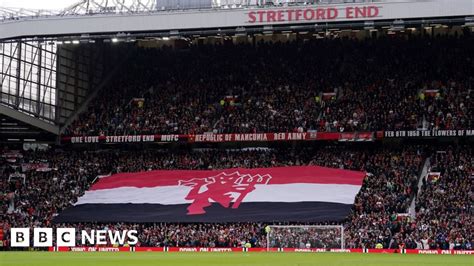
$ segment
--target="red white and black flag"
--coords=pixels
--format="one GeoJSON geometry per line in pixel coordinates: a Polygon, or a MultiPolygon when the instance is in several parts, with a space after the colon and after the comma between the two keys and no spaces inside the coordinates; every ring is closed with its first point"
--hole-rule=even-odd
{"type": "Polygon", "coordinates": [[[347,216],[361,187],[365,173],[361,172],[313,166],[303,166],[301,167],[281,167],[248,169],[240,168],[213,170],[162,170],[134,173],[123,173],[101,178],[79,199],[75,205],[61,212],[55,222],[222,222],[259,221],[263,222],[294,221],[304,222],[339,221],[347,216]]]}

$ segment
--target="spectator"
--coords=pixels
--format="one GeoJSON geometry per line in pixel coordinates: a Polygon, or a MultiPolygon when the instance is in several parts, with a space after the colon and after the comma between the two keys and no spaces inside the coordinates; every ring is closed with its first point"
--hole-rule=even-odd
{"type": "Polygon", "coordinates": [[[65,135],[180,134],[194,134],[207,132],[222,133],[283,132],[316,130],[321,131],[357,131],[431,129],[470,129],[474,126],[472,77],[474,46],[473,37],[462,36],[415,37],[388,37],[364,40],[348,39],[296,41],[285,43],[259,43],[255,46],[245,44],[233,45],[210,45],[192,46],[183,50],[161,49],[138,49],[117,79],[100,93],[88,110],[66,130],[65,135]]]}

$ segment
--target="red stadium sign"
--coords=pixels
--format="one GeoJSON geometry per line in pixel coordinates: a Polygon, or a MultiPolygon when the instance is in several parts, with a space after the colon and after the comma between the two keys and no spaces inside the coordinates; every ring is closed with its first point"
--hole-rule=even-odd
{"type": "Polygon", "coordinates": [[[243,248],[231,248],[233,247],[225,248],[219,248],[201,247],[170,247],[166,250],[169,252],[215,252],[219,253],[238,252],[243,252],[243,248]]]}
{"type": "Polygon", "coordinates": [[[396,254],[409,254],[432,255],[474,255],[474,250],[431,250],[409,249],[336,249],[314,248],[254,248],[232,247],[225,248],[225,247],[214,248],[206,247],[51,247],[47,250],[51,252],[126,252],[183,252],[187,253],[192,252],[211,252],[222,253],[257,252],[269,252],[302,253],[373,253],[396,254]]]}
{"type": "Polygon", "coordinates": [[[257,23],[288,22],[293,22],[328,21],[344,19],[350,20],[351,19],[355,19],[374,18],[379,16],[381,7],[372,5],[367,6],[362,6],[332,7],[317,7],[299,8],[279,10],[266,10],[252,11],[248,13],[248,23],[257,23]]]}
{"type": "Polygon", "coordinates": [[[70,252],[127,252],[131,251],[129,247],[99,247],[95,246],[97,247],[51,247],[50,246],[49,251],[70,252]]]}
{"type": "Polygon", "coordinates": [[[265,133],[251,133],[217,134],[213,133],[195,134],[169,134],[135,135],[120,135],[109,136],[105,135],[99,136],[64,136],[60,139],[63,144],[84,144],[105,143],[109,144],[126,143],[161,143],[166,142],[211,143],[236,142],[268,142],[309,141],[328,141],[355,142],[374,141],[374,140],[402,138],[403,139],[424,138],[470,137],[474,137],[474,130],[470,129],[462,130],[416,130],[394,131],[360,132],[318,132],[314,131],[302,132],[287,132],[265,133]]]}
{"type": "Polygon", "coordinates": [[[313,141],[317,140],[362,141],[372,141],[375,135],[371,132],[351,132],[347,133],[331,132],[320,132],[313,131],[309,132],[286,132],[268,133],[216,134],[212,133],[198,134],[167,134],[163,135],[159,134],[151,135],[131,135],[109,136],[62,136],[61,143],[81,144],[104,143],[146,143],[169,142],[209,143],[236,142],[262,142],[285,141],[313,141]]]}

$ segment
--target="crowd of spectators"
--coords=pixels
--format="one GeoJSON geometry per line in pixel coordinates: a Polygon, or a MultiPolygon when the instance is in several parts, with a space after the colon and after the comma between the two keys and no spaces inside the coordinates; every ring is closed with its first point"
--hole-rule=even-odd
{"type": "MultiPolygon", "coordinates": [[[[437,244],[428,248],[449,246],[439,244],[440,238],[462,244],[462,248],[472,248],[472,224],[470,204],[472,197],[472,180],[469,175],[472,170],[472,148],[460,153],[448,149],[445,153],[435,153],[422,146],[381,147],[343,146],[305,147],[253,148],[230,150],[203,149],[199,150],[154,150],[126,151],[122,150],[76,151],[52,150],[45,151],[3,152],[2,163],[0,183],[0,224],[7,236],[10,227],[39,227],[56,226],[53,221],[58,212],[72,205],[84,192],[98,175],[126,172],[148,171],[158,169],[213,169],[237,167],[247,168],[301,165],[313,165],[367,171],[367,176],[355,200],[353,211],[343,223],[345,228],[345,243],[347,248],[374,247],[380,243],[387,248],[396,248],[403,244],[409,247],[425,247],[417,244],[429,239],[437,244]],[[426,156],[434,157],[432,168],[441,171],[441,178],[435,183],[425,182],[417,202],[417,218],[413,219],[406,215],[414,195],[418,194],[418,178],[426,156]],[[41,165],[38,169],[26,170],[21,179],[21,167],[26,164],[41,165]]],[[[265,223],[187,224],[129,224],[117,223],[105,224],[83,223],[70,226],[87,230],[108,228],[137,229],[139,233],[139,246],[203,246],[208,247],[241,246],[247,243],[259,247],[266,246],[265,223]]],[[[317,246],[324,245],[331,247],[338,242],[317,241],[313,238],[297,242],[286,242],[286,246],[300,247],[307,240],[317,246]]],[[[323,224],[337,224],[334,220],[323,224]]]]}
{"type": "Polygon", "coordinates": [[[363,40],[351,39],[319,39],[281,43],[236,44],[191,46],[184,49],[151,49],[137,48],[113,82],[103,89],[84,113],[67,128],[64,135],[102,135],[143,134],[195,134],[207,132],[222,133],[283,132],[316,130],[321,131],[360,131],[422,129],[471,129],[473,125],[473,95],[474,39],[468,35],[455,36],[419,37],[387,37],[363,40]]]}
{"type": "Polygon", "coordinates": [[[433,178],[423,179],[423,186],[420,194],[417,200],[417,220],[418,226],[414,231],[411,236],[415,239],[423,237],[423,247],[447,249],[472,249],[474,235],[473,226],[474,174],[474,152],[472,148],[468,149],[459,149],[451,148],[451,149],[439,151],[432,156],[431,163],[431,170],[433,178]]]}
{"type": "Polygon", "coordinates": [[[285,226],[280,227],[276,226],[274,227],[270,227],[268,231],[269,236],[268,238],[269,244],[268,242],[269,247],[288,248],[341,248],[343,244],[342,241],[342,229],[337,227],[331,228],[322,226],[320,227],[304,226],[289,227],[285,226]]]}

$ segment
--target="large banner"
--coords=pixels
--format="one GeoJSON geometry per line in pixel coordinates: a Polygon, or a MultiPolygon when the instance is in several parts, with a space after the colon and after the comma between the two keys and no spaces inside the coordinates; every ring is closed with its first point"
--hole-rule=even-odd
{"type": "Polygon", "coordinates": [[[474,137],[474,129],[461,129],[459,130],[409,130],[369,132],[365,131],[359,132],[319,132],[315,131],[301,132],[252,133],[216,134],[212,133],[196,134],[133,135],[118,135],[86,136],[62,136],[61,141],[64,144],[83,144],[106,143],[110,144],[117,143],[154,143],[177,142],[200,143],[240,142],[273,142],[304,141],[329,141],[352,142],[370,142],[376,140],[395,138],[399,138],[403,139],[414,138],[426,139],[435,138],[464,137],[474,137]]]}
{"type": "Polygon", "coordinates": [[[370,132],[349,132],[345,133],[333,132],[325,132],[309,131],[307,132],[288,132],[266,133],[252,133],[216,134],[212,133],[196,134],[166,134],[162,135],[158,134],[154,135],[124,135],[80,136],[63,136],[60,141],[64,144],[70,143],[73,144],[112,143],[142,143],[165,142],[178,142],[201,143],[237,142],[262,142],[285,141],[313,141],[317,140],[324,141],[332,140],[345,141],[374,141],[374,133],[370,132]]]}
{"type": "Polygon", "coordinates": [[[348,215],[365,176],[364,172],[337,169],[313,166],[303,166],[301,167],[282,167],[249,169],[239,168],[216,170],[162,170],[133,173],[122,173],[102,178],[80,197],[75,205],[60,213],[54,222],[241,222],[265,222],[288,221],[309,222],[340,221],[348,215]]]}
{"type": "Polygon", "coordinates": [[[42,171],[48,171],[52,168],[49,168],[49,163],[22,163],[21,166],[22,172],[33,171],[31,170],[42,171]]]}
{"type": "Polygon", "coordinates": [[[180,141],[193,143],[194,142],[255,142],[280,141],[316,140],[322,138],[330,138],[335,140],[339,138],[339,133],[325,133],[320,137],[315,130],[314,132],[294,132],[272,133],[254,133],[232,134],[216,134],[212,133],[196,134],[166,134],[162,135],[158,134],[154,135],[140,135],[96,136],[66,136],[62,137],[62,143],[82,144],[83,143],[137,143],[144,142],[176,142],[180,141]]]}
{"type": "Polygon", "coordinates": [[[462,129],[458,130],[411,130],[389,131],[384,131],[383,136],[385,138],[434,138],[457,137],[469,137],[474,136],[474,130],[470,129],[462,129]]]}

